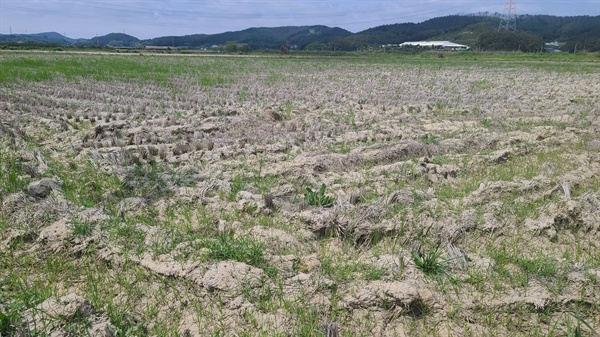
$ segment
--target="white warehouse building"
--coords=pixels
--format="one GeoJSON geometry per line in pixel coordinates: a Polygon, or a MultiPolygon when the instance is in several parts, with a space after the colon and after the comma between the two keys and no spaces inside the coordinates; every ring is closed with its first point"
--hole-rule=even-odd
{"type": "Polygon", "coordinates": [[[399,45],[400,47],[409,46],[414,46],[434,48],[439,48],[447,50],[468,50],[469,46],[454,43],[447,41],[418,41],[416,42],[405,42],[399,45]]]}

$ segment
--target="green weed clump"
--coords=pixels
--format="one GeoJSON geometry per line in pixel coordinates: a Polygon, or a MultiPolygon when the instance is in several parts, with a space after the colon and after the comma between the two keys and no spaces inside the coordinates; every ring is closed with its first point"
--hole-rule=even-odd
{"type": "Polygon", "coordinates": [[[318,191],[314,191],[308,187],[306,188],[306,192],[304,196],[304,200],[311,206],[317,206],[328,207],[332,206],[335,200],[335,197],[325,195],[326,186],[327,185],[323,183],[318,191]]]}
{"type": "Polygon", "coordinates": [[[8,315],[1,311],[0,312],[0,336],[7,335],[12,331],[11,325],[11,319],[8,315]]]}
{"type": "Polygon", "coordinates": [[[413,260],[417,267],[423,271],[426,275],[431,276],[439,276],[447,273],[449,268],[445,261],[442,258],[442,252],[439,246],[427,252],[422,252],[419,250],[412,250],[412,256],[413,260]]]}
{"type": "Polygon", "coordinates": [[[591,336],[597,334],[596,330],[587,322],[583,318],[576,314],[569,314],[576,320],[576,324],[572,323],[570,318],[568,316],[565,320],[565,324],[563,325],[557,323],[557,327],[565,332],[566,332],[566,336],[571,337],[576,337],[591,336]],[[587,327],[591,333],[588,335],[585,330],[584,327],[587,327]]]}

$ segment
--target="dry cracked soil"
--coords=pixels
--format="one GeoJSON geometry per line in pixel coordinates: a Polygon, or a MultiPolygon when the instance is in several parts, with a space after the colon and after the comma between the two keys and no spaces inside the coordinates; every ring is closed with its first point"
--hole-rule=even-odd
{"type": "Polygon", "coordinates": [[[0,336],[561,336],[594,335],[600,331],[600,64],[578,63],[367,57],[220,57],[6,53],[0,54],[0,63],[18,70],[0,84],[0,267],[0,336]]]}

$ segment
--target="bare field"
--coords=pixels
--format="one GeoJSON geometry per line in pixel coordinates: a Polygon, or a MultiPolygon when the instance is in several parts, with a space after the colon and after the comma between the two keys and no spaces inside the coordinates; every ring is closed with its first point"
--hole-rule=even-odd
{"type": "Polygon", "coordinates": [[[0,68],[0,336],[593,336],[600,331],[600,64],[577,62],[523,62],[404,58],[390,56],[308,58],[260,57],[243,58],[1,53],[0,68]]]}

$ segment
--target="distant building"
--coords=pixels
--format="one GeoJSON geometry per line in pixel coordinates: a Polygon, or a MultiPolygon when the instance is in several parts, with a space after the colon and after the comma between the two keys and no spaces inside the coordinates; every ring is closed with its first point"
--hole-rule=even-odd
{"type": "Polygon", "coordinates": [[[166,46],[145,46],[145,49],[150,50],[165,50],[178,49],[178,48],[166,46]]]}
{"type": "Polygon", "coordinates": [[[458,44],[447,41],[418,41],[416,42],[406,42],[399,45],[400,47],[411,46],[420,47],[424,47],[440,49],[456,51],[461,50],[467,50],[471,47],[464,45],[458,44]]]}
{"type": "Polygon", "coordinates": [[[565,43],[553,42],[547,42],[549,43],[545,43],[545,48],[547,52],[552,53],[558,53],[562,52],[561,48],[565,46],[565,43]]]}

